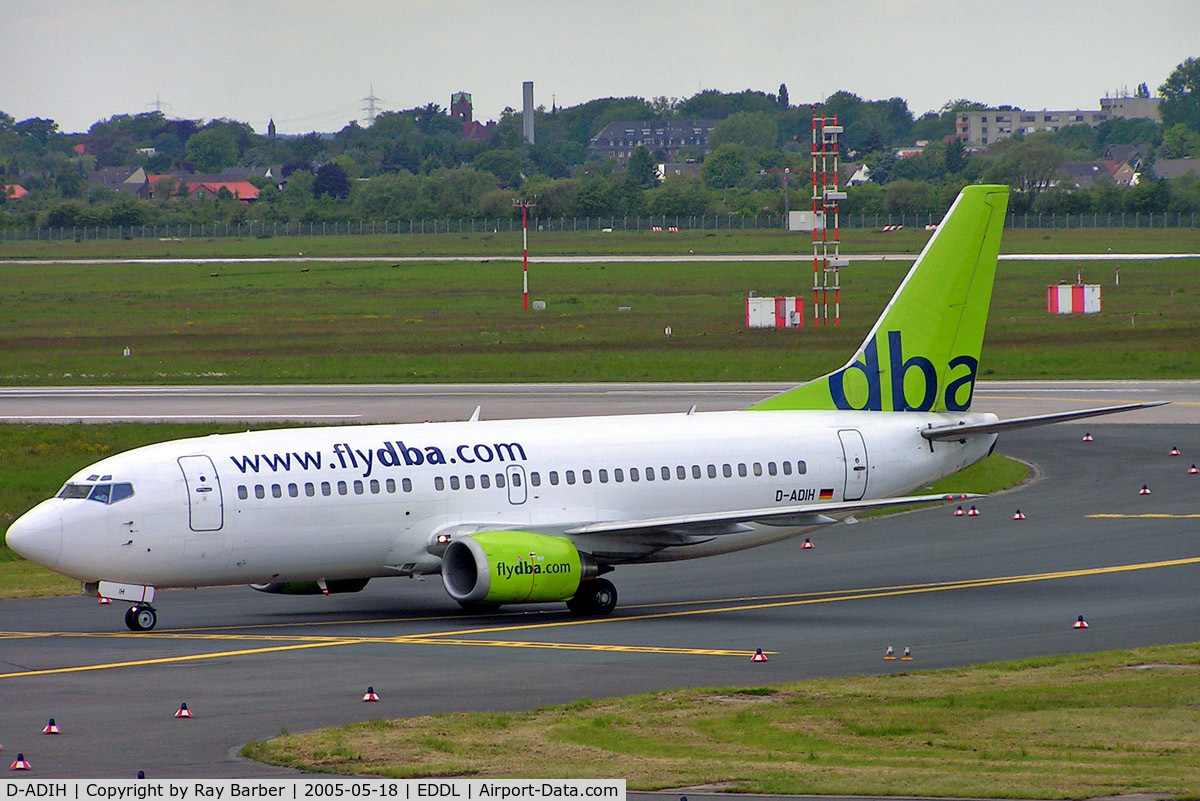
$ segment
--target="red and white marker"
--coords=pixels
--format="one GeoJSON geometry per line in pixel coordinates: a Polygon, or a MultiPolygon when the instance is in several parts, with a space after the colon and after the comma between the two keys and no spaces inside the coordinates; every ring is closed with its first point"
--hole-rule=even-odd
{"type": "Polygon", "coordinates": [[[10,766],[10,770],[17,771],[24,770],[26,771],[31,770],[31,766],[28,761],[25,760],[23,753],[18,753],[17,758],[10,766]]]}
{"type": "Polygon", "coordinates": [[[955,510],[953,514],[956,517],[962,517],[966,514],[961,505],[959,505],[955,510]]]}
{"type": "Polygon", "coordinates": [[[1144,484],[1142,488],[1139,491],[1139,495],[1145,496],[1146,495],[1151,495],[1151,490],[1147,487],[1149,486],[1144,484]]]}
{"type": "Polygon", "coordinates": [[[377,702],[380,700],[378,694],[375,693],[373,686],[369,686],[362,698],[362,702],[377,702]]]}
{"type": "Polygon", "coordinates": [[[886,649],[884,659],[886,661],[894,661],[896,658],[894,652],[893,647],[889,645],[886,649]]]}
{"type": "Polygon", "coordinates": [[[810,550],[814,548],[814,546],[809,538],[806,538],[804,542],[801,546],[803,550],[810,550]]]}
{"type": "Polygon", "coordinates": [[[1177,447],[1171,447],[1173,448],[1169,451],[1169,455],[1176,456],[1182,455],[1180,451],[1177,447]]]}
{"type": "Polygon", "coordinates": [[[1188,474],[1195,475],[1200,473],[1200,468],[1198,468],[1196,464],[1192,464],[1188,470],[1188,474]]]}
{"type": "Polygon", "coordinates": [[[112,599],[102,596],[98,596],[98,605],[107,605],[112,604],[112,599]]]}
{"type": "Polygon", "coordinates": [[[188,707],[186,702],[182,702],[179,709],[174,713],[174,717],[179,718],[192,718],[192,712],[188,707]]]}
{"type": "Polygon", "coordinates": [[[53,718],[50,718],[48,724],[43,728],[42,733],[45,735],[57,735],[61,733],[53,718]]]}
{"type": "Polygon", "coordinates": [[[1089,628],[1089,625],[1084,618],[1081,614],[1073,625],[1073,629],[1085,629],[1089,628]]]}
{"type": "Polygon", "coordinates": [[[1026,518],[1025,514],[1020,511],[1022,510],[1017,509],[1013,516],[1012,520],[1025,520],[1026,518]]]}
{"type": "Polygon", "coordinates": [[[753,662],[764,662],[768,661],[767,656],[763,652],[761,648],[757,648],[755,653],[750,660],[753,662]]]}
{"type": "Polygon", "coordinates": [[[967,516],[978,516],[981,514],[974,504],[973,504],[967,512],[967,516]]]}
{"type": "Polygon", "coordinates": [[[914,661],[909,647],[905,647],[900,661],[914,661]]]}
{"type": "Polygon", "coordinates": [[[1082,442],[1089,442],[1093,441],[1093,437],[1090,432],[1084,434],[1082,438],[1082,442]]]}

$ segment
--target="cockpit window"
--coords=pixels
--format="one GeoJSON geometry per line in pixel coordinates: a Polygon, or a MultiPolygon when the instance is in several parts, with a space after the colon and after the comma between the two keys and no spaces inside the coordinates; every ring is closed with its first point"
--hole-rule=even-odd
{"type": "Polygon", "coordinates": [[[61,499],[88,499],[108,505],[118,502],[132,496],[134,491],[131,483],[122,482],[110,484],[83,484],[69,483],[64,486],[57,497],[61,499]]]}

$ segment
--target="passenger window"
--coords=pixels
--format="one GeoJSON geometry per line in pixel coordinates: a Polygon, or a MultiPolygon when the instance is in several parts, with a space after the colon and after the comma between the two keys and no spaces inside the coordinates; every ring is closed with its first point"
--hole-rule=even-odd
{"type": "Polygon", "coordinates": [[[248,491],[247,487],[243,485],[239,485],[237,489],[237,494],[239,499],[244,500],[248,499],[248,491]]]}
{"type": "MultiPolygon", "coordinates": [[[[699,465],[692,465],[692,471],[691,469],[693,479],[699,479],[702,477],[701,468],[699,465]]],[[[709,470],[713,469],[711,465],[709,470]]]]}
{"type": "Polygon", "coordinates": [[[108,504],[110,498],[111,486],[103,484],[93,487],[88,499],[104,504],[108,504]]]}
{"type": "Polygon", "coordinates": [[[321,487],[321,491],[323,496],[330,496],[332,493],[332,488],[330,482],[322,482],[321,487]]]}
{"type": "Polygon", "coordinates": [[[385,489],[387,493],[392,494],[396,493],[396,484],[394,479],[388,478],[385,482],[385,489]]]}
{"type": "MultiPolygon", "coordinates": [[[[629,473],[629,477],[631,482],[636,482],[640,480],[640,469],[635,467],[636,468],[630,468],[629,473]]],[[[648,470],[648,475],[652,477],[654,472],[648,470]]]]}
{"type": "Polygon", "coordinates": [[[449,476],[449,485],[452,490],[456,490],[460,489],[460,484],[458,476],[449,476]]]}
{"type": "Polygon", "coordinates": [[[608,473],[606,469],[598,469],[598,479],[600,483],[608,483],[608,473]]]}
{"type": "Polygon", "coordinates": [[[486,489],[490,488],[491,484],[489,475],[484,474],[479,477],[480,486],[482,489],[486,489]]]}
{"type": "Polygon", "coordinates": [[[505,488],[506,484],[505,476],[501,473],[495,475],[495,486],[498,488],[505,488]]]}
{"type": "Polygon", "coordinates": [[[757,462],[752,465],[753,472],[755,476],[763,476],[763,471],[762,464],[757,462]]]}
{"type": "Polygon", "coordinates": [[[271,491],[272,497],[277,499],[282,498],[282,489],[281,485],[277,484],[273,484],[271,487],[271,491]]]}
{"type": "Polygon", "coordinates": [[[465,488],[472,491],[475,487],[475,479],[473,475],[466,475],[463,480],[465,488]]]}
{"type": "Polygon", "coordinates": [[[592,475],[590,469],[583,469],[582,472],[582,479],[583,483],[588,484],[592,483],[592,475]]]}
{"type": "Polygon", "coordinates": [[[565,473],[565,480],[568,485],[574,485],[576,480],[575,474],[573,470],[566,470],[565,473]]]}
{"type": "Polygon", "coordinates": [[[364,494],[364,483],[360,480],[355,480],[353,483],[354,492],[356,495],[360,495],[364,494]]]}
{"type": "Polygon", "coordinates": [[[790,462],[784,461],[782,464],[782,471],[784,475],[792,475],[792,467],[790,462]]]}
{"type": "Polygon", "coordinates": [[[348,489],[347,485],[345,481],[337,481],[337,488],[338,494],[344,496],[348,494],[348,489]]]}
{"type": "Polygon", "coordinates": [[[436,490],[441,491],[445,489],[444,479],[439,476],[434,478],[434,485],[436,490]]]}
{"type": "Polygon", "coordinates": [[[380,490],[380,485],[378,480],[372,479],[369,483],[369,489],[371,494],[379,494],[380,490]]]}
{"type": "Polygon", "coordinates": [[[717,478],[717,470],[715,465],[709,464],[707,467],[708,478],[717,478]]]}
{"type": "Polygon", "coordinates": [[[559,483],[559,475],[557,471],[549,471],[549,481],[552,486],[557,486],[559,483]]]}
{"type": "Polygon", "coordinates": [[[265,489],[263,485],[255,485],[255,497],[258,499],[265,499],[265,489]]]}
{"type": "Polygon", "coordinates": [[[776,463],[772,461],[767,463],[768,474],[771,476],[776,476],[778,472],[776,463]]]}
{"type": "Polygon", "coordinates": [[[515,472],[510,476],[511,485],[514,487],[518,487],[522,486],[522,476],[519,472],[515,472]]]}
{"type": "Polygon", "coordinates": [[[618,483],[624,483],[624,473],[623,469],[619,468],[615,468],[613,472],[614,481],[618,483]]]}
{"type": "Polygon", "coordinates": [[[407,478],[403,478],[401,484],[402,488],[404,492],[408,493],[412,491],[412,484],[411,479],[407,478]]]}
{"type": "Polygon", "coordinates": [[[294,483],[290,483],[288,486],[288,493],[290,497],[295,498],[299,496],[299,487],[294,483]]]}
{"type": "Polygon", "coordinates": [[[807,470],[806,462],[802,460],[797,462],[797,472],[800,476],[806,474],[807,470]]]}
{"type": "MultiPolygon", "coordinates": [[[[661,477],[664,482],[670,480],[671,474],[670,468],[664,465],[661,469],[661,477]]],[[[680,479],[684,478],[685,474],[682,466],[677,467],[680,479]]]]}
{"type": "Polygon", "coordinates": [[[135,494],[131,483],[118,483],[111,486],[112,490],[110,498],[110,503],[116,503],[135,494]]]}
{"type": "Polygon", "coordinates": [[[530,473],[529,478],[531,486],[536,487],[540,486],[541,482],[540,475],[537,471],[530,473]]]}
{"type": "Polygon", "coordinates": [[[737,469],[739,477],[747,477],[748,474],[747,467],[744,463],[739,463],[737,469]]]}
{"type": "Polygon", "coordinates": [[[316,488],[314,484],[310,482],[305,482],[305,493],[307,497],[314,497],[316,493],[316,488]]]}

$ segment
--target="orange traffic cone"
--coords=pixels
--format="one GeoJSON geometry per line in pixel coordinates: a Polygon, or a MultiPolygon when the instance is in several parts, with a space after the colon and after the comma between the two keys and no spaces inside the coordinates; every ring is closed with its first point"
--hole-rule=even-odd
{"type": "Polygon", "coordinates": [[[1147,487],[1149,486],[1144,484],[1142,488],[1139,491],[1139,495],[1151,495],[1151,490],[1147,487]]]}
{"type": "Polygon", "coordinates": [[[911,656],[911,652],[909,647],[905,647],[900,661],[913,661],[913,657],[911,656]]]}
{"type": "Polygon", "coordinates": [[[50,718],[47,725],[43,728],[42,733],[45,735],[56,735],[60,734],[59,728],[56,724],[54,719],[50,718]]]}
{"type": "Polygon", "coordinates": [[[767,657],[763,652],[761,648],[757,648],[755,653],[750,660],[753,662],[764,662],[768,661],[767,657]]]}
{"type": "Polygon", "coordinates": [[[953,514],[956,518],[957,517],[965,516],[966,513],[960,504],[955,510],[953,514]]]}
{"type": "Polygon", "coordinates": [[[1079,615],[1077,621],[1073,625],[1073,629],[1085,629],[1089,628],[1089,624],[1085,620],[1083,615],[1079,615]]]}
{"type": "Polygon", "coordinates": [[[806,538],[804,542],[801,546],[803,550],[809,550],[814,548],[813,544],[809,538],[806,538]]]}
{"type": "Polygon", "coordinates": [[[362,697],[362,702],[379,702],[379,696],[375,692],[372,686],[368,686],[366,693],[362,697]]]}
{"type": "Polygon", "coordinates": [[[179,718],[192,718],[192,713],[186,702],[182,702],[179,709],[174,713],[174,717],[179,718]]]}
{"type": "Polygon", "coordinates": [[[885,653],[884,660],[889,661],[894,661],[896,658],[894,652],[893,647],[889,645],[886,649],[885,653]]]}
{"type": "Polygon", "coordinates": [[[1020,511],[1022,510],[1017,509],[1013,516],[1012,520],[1025,520],[1026,518],[1025,514],[1020,511]]]}
{"type": "Polygon", "coordinates": [[[10,769],[14,771],[25,770],[31,770],[31,766],[28,761],[25,760],[23,753],[18,753],[17,758],[11,765],[10,769]]]}

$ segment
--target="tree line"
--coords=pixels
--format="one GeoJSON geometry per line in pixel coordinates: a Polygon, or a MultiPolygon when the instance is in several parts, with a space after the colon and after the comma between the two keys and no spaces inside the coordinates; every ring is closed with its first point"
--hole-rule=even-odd
{"type": "MultiPolygon", "coordinates": [[[[536,198],[538,214],[546,217],[721,214],[760,215],[807,207],[811,201],[810,142],[812,107],[791,105],[785,84],[775,93],[702,91],[689,98],[602,98],[573,107],[536,110],[536,145],[524,142],[520,114],[507,108],[483,142],[465,135],[462,124],[436,103],[378,115],[370,126],[352,122],[334,134],[275,137],[258,134],[246,123],[225,119],[207,121],[171,119],[159,112],[111,116],[81,133],[63,133],[52,119],[17,120],[0,111],[0,185],[21,185],[30,193],[19,200],[0,194],[0,226],[134,225],[215,222],[501,217],[514,213],[514,200],[536,198]],[[611,121],[715,119],[707,152],[683,153],[687,166],[661,181],[655,168],[665,156],[640,147],[626,163],[589,158],[587,142],[611,121]],[[209,173],[244,167],[261,193],[254,204],[244,204],[227,192],[202,199],[186,198],[181,177],[163,177],[152,201],[89,184],[89,174],[104,167],[144,168],[149,175],[209,173]]],[[[902,98],[867,100],[844,90],[829,96],[819,108],[844,126],[843,156],[869,168],[871,182],[850,188],[842,209],[847,214],[917,214],[944,211],[962,186],[979,180],[1013,185],[1013,212],[1200,212],[1200,179],[1190,176],[1160,181],[1153,169],[1159,159],[1200,158],[1200,58],[1180,64],[1159,88],[1164,121],[1111,119],[1098,126],[1072,125],[1055,132],[1017,135],[974,153],[953,137],[957,113],[986,107],[967,98],[948,101],[941,109],[915,116],[902,98]],[[1142,180],[1131,188],[1103,180],[1086,189],[1070,189],[1062,180],[1065,163],[1098,159],[1110,145],[1142,145],[1142,180]],[[920,154],[899,158],[897,148],[928,141],[920,154]]]]}

